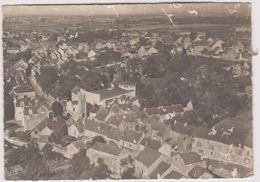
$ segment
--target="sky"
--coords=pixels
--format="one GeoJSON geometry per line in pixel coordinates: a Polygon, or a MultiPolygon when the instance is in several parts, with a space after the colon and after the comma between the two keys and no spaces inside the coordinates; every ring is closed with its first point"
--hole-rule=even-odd
{"type": "Polygon", "coordinates": [[[4,6],[3,10],[5,16],[21,16],[28,15],[26,16],[35,15],[112,15],[117,16],[124,15],[128,15],[157,14],[164,13],[176,15],[205,16],[218,16],[239,15],[246,16],[250,15],[250,4],[244,3],[173,3],[169,4],[131,4],[97,5],[30,5],[24,6],[20,5],[12,6],[4,6]]]}

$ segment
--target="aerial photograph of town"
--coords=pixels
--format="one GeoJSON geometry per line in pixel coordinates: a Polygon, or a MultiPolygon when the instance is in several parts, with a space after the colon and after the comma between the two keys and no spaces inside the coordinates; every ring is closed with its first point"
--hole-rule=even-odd
{"type": "Polygon", "coordinates": [[[252,109],[252,86],[251,9],[251,3],[199,3],[90,4],[38,5],[3,5],[2,39],[3,45],[4,120],[4,175],[6,180],[39,180],[158,179],[175,179],[245,178],[254,176],[252,109]]]}

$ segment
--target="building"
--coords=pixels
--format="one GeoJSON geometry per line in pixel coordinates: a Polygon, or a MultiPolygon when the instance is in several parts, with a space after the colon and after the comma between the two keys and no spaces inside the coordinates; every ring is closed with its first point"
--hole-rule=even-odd
{"type": "Polygon", "coordinates": [[[68,135],[73,137],[75,138],[79,138],[83,136],[84,135],[84,131],[83,118],[80,118],[76,121],[71,118],[70,117],[67,121],[66,119],[66,123],[68,130],[68,135]]]}
{"type": "Polygon", "coordinates": [[[226,122],[221,122],[211,129],[207,128],[200,127],[195,129],[193,133],[192,147],[192,151],[200,153],[203,157],[215,160],[220,160],[220,161],[232,163],[240,165],[251,168],[253,167],[253,156],[252,141],[247,141],[248,135],[251,135],[245,129],[242,125],[238,123],[226,122]]]}
{"type": "Polygon", "coordinates": [[[135,168],[136,176],[140,178],[144,178],[146,179],[150,178],[149,176],[159,164],[163,161],[165,161],[166,163],[167,159],[166,156],[165,156],[159,152],[153,149],[147,147],[143,149],[136,158],[135,161],[135,168]]]}
{"type": "Polygon", "coordinates": [[[49,107],[41,103],[36,99],[25,97],[26,98],[18,99],[14,98],[15,119],[16,121],[20,121],[20,125],[23,126],[24,131],[31,130],[35,128],[42,120],[46,119],[49,115],[49,107]]]}
{"type": "Polygon", "coordinates": [[[197,165],[202,167],[205,168],[207,167],[207,161],[201,156],[198,153],[194,152],[184,152],[186,153],[181,153],[173,155],[171,160],[172,160],[173,165],[174,165],[176,170],[181,173],[185,175],[186,176],[188,176],[188,173],[197,165]]]}
{"type": "Polygon", "coordinates": [[[87,150],[86,153],[86,154],[90,160],[91,163],[97,165],[99,157],[101,159],[102,159],[105,164],[107,164],[112,173],[115,173],[119,175],[123,172],[121,164],[121,162],[123,159],[128,157],[129,153],[128,151],[115,145],[100,143],[96,142],[93,147],[87,150]]]}

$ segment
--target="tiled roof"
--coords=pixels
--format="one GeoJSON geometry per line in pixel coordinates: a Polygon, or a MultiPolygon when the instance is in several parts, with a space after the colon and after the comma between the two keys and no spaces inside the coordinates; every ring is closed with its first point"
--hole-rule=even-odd
{"type": "Polygon", "coordinates": [[[124,90],[119,88],[115,88],[111,90],[109,90],[107,89],[95,91],[92,91],[92,93],[98,94],[100,95],[100,99],[103,100],[111,98],[125,94],[130,92],[132,92],[128,90],[124,90]]]}
{"type": "Polygon", "coordinates": [[[180,173],[175,171],[173,171],[164,177],[166,178],[164,179],[180,179],[184,176],[180,173]]]}
{"type": "Polygon", "coordinates": [[[168,106],[154,107],[150,108],[146,108],[144,109],[148,115],[164,115],[170,113],[179,113],[184,112],[183,106],[181,104],[177,104],[177,105],[168,106]]]}
{"type": "Polygon", "coordinates": [[[202,157],[197,153],[195,152],[187,152],[185,153],[181,153],[180,156],[182,159],[185,165],[186,165],[199,162],[203,161],[202,157]]]}
{"type": "Polygon", "coordinates": [[[190,177],[194,179],[198,179],[199,178],[206,172],[208,171],[206,169],[201,167],[202,166],[196,165],[195,167],[190,170],[188,174],[189,176],[190,177]]]}
{"type": "Polygon", "coordinates": [[[161,175],[165,173],[170,167],[171,165],[169,163],[162,161],[161,161],[156,168],[152,171],[150,175],[149,175],[151,179],[157,179],[159,173],[160,176],[161,175]]]}
{"type": "Polygon", "coordinates": [[[194,127],[178,122],[176,122],[171,125],[171,130],[176,132],[184,134],[190,136],[192,135],[194,128],[194,127]]]}
{"type": "Polygon", "coordinates": [[[92,148],[93,149],[97,151],[99,151],[109,154],[117,156],[121,155],[120,154],[123,150],[123,149],[116,146],[103,143],[96,142],[92,148]]]}
{"type": "Polygon", "coordinates": [[[228,145],[232,145],[230,144],[237,146],[241,145],[242,146],[246,143],[246,139],[248,135],[248,133],[242,125],[238,124],[234,124],[226,122],[224,123],[219,123],[214,127],[214,131],[213,133],[213,129],[201,127],[194,129],[192,136],[195,137],[211,140],[223,143],[228,145]]]}
{"type": "Polygon", "coordinates": [[[155,150],[151,149],[147,147],[142,151],[141,152],[137,157],[136,160],[140,162],[146,166],[146,167],[150,167],[162,154],[159,152],[155,150]]]}
{"type": "Polygon", "coordinates": [[[106,107],[101,107],[99,111],[97,113],[95,117],[97,119],[103,121],[105,119],[109,112],[109,109],[105,108],[106,107]]]}
{"type": "Polygon", "coordinates": [[[161,142],[157,140],[154,140],[150,138],[145,137],[147,138],[143,138],[143,139],[140,143],[140,144],[156,150],[158,150],[161,146],[161,142]]]}

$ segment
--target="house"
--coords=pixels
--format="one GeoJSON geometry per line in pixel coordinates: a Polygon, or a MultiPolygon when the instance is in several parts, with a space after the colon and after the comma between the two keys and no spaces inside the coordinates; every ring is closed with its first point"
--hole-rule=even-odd
{"type": "Polygon", "coordinates": [[[115,142],[116,143],[121,146],[132,149],[133,150],[138,150],[139,148],[139,144],[143,137],[144,136],[140,133],[136,132],[132,130],[126,129],[122,129],[116,128],[104,123],[99,123],[95,121],[86,119],[84,126],[84,132],[86,137],[88,138],[92,138],[95,136],[101,136],[105,138],[106,140],[115,142]]]}
{"type": "MultiPolygon", "coordinates": [[[[47,119],[43,120],[32,130],[31,135],[31,139],[32,141],[37,143],[38,139],[42,136],[49,136],[51,135],[52,131],[49,127],[48,129],[47,123],[48,125],[48,119],[46,118],[47,119]]],[[[44,137],[40,139],[43,140],[44,140],[44,138],[44,137]]]]}
{"type": "Polygon", "coordinates": [[[135,86],[128,87],[122,86],[124,85],[117,87],[109,89],[105,89],[94,91],[87,91],[81,88],[80,91],[81,98],[79,99],[82,99],[81,103],[85,103],[84,102],[88,103],[92,105],[97,105],[106,106],[106,102],[112,101],[117,98],[122,97],[120,96],[124,95],[132,97],[134,96],[135,98],[135,86]],[[123,88],[125,89],[122,89],[123,88]]]}
{"type": "Polygon", "coordinates": [[[29,79],[25,74],[25,70],[21,69],[23,70],[16,70],[15,77],[16,82],[17,86],[13,88],[11,92],[9,93],[12,94],[13,96],[17,96],[15,97],[19,98],[29,97],[34,98],[35,96],[35,92],[29,79]]]}
{"type": "Polygon", "coordinates": [[[185,179],[186,177],[182,174],[174,170],[171,171],[171,172],[164,177],[164,179],[185,179]]]}
{"type": "Polygon", "coordinates": [[[143,46],[139,48],[137,52],[138,56],[142,58],[148,56],[149,54],[146,49],[143,47],[143,46]]]}
{"type": "Polygon", "coordinates": [[[91,145],[90,143],[86,143],[85,141],[81,140],[78,140],[74,141],[68,145],[66,147],[66,152],[67,150],[65,157],[70,159],[81,150],[88,149],[92,146],[91,145]]]}
{"type": "Polygon", "coordinates": [[[43,120],[47,118],[49,115],[49,107],[39,102],[38,100],[31,98],[26,97],[21,99],[16,99],[16,96],[14,99],[15,120],[18,121],[20,121],[21,126],[23,126],[24,131],[31,130],[43,120]]]}
{"type": "Polygon", "coordinates": [[[158,50],[153,47],[152,47],[148,49],[148,55],[150,55],[158,53],[158,50]]]}
{"type": "Polygon", "coordinates": [[[183,114],[184,113],[184,109],[182,105],[180,104],[176,104],[178,105],[166,106],[152,107],[148,108],[144,108],[144,110],[147,114],[149,116],[153,116],[155,115],[160,117],[160,118],[168,120],[173,118],[174,117],[179,114],[183,114]]]}
{"type": "Polygon", "coordinates": [[[128,157],[129,153],[128,151],[124,149],[114,145],[96,142],[93,147],[88,149],[86,152],[87,157],[89,158],[91,163],[97,165],[98,161],[98,159],[102,159],[105,164],[107,164],[112,173],[115,173],[119,175],[123,172],[121,164],[121,161],[127,157],[128,157]]]}
{"type": "Polygon", "coordinates": [[[9,47],[8,45],[7,49],[7,53],[12,54],[16,54],[20,52],[20,46],[16,45],[18,46],[11,46],[9,47]]]}
{"type": "Polygon", "coordinates": [[[165,156],[159,152],[153,149],[147,147],[143,149],[136,158],[135,161],[135,172],[137,177],[147,179],[149,178],[149,176],[159,164],[163,161],[165,161],[166,163],[167,159],[166,156],[165,156]]]}
{"type": "Polygon", "coordinates": [[[71,118],[70,117],[67,121],[66,119],[66,123],[68,130],[68,135],[69,135],[76,138],[81,138],[79,137],[83,136],[84,133],[83,118],[80,118],[76,121],[71,118]]]}
{"type": "Polygon", "coordinates": [[[171,164],[167,162],[163,161],[161,161],[154,170],[150,173],[149,177],[152,179],[162,179],[171,172],[172,172],[171,164]]]}
{"type": "Polygon", "coordinates": [[[109,115],[110,110],[105,107],[101,107],[95,116],[95,118],[94,119],[98,121],[105,121],[107,117],[108,113],[109,115]]]}
{"type": "Polygon", "coordinates": [[[217,160],[209,159],[208,162],[208,167],[210,171],[214,174],[223,178],[243,178],[248,177],[253,175],[253,170],[249,168],[239,165],[226,162],[224,162],[217,160]]]}
{"type": "Polygon", "coordinates": [[[175,141],[176,146],[176,150],[180,152],[188,151],[191,150],[192,136],[191,138],[194,129],[195,128],[191,126],[186,123],[179,123],[181,122],[174,121],[171,125],[170,135],[171,139],[175,141]]]}
{"type": "Polygon", "coordinates": [[[177,171],[187,176],[191,169],[198,165],[204,168],[208,167],[207,166],[206,160],[201,156],[198,153],[194,152],[186,152],[184,153],[180,153],[173,156],[172,157],[172,162],[175,167],[177,171]]]}
{"type": "Polygon", "coordinates": [[[208,179],[213,178],[213,176],[207,169],[202,167],[198,165],[197,165],[193,168],[192,168],[188,174],[190,178],[197,179],[208,179]]]}
{"type": "Polygon", "coordinates": [[[90,50],[88,54],[88,58],[92,61],[95,60],[96,54],[93,50],[90,50]]]}
{"type": "Polygon", "coordinates": [[[251,135],[249,130],[246,130],[242,124],[231,122],[224,121],[219,123],[215,126],[211,128],[205,128],[201,127],[194,129],[192,136],[193,136],[192,143],[192,151],[198,152],[204,157],[209,158],[215,160],[220,160],[220,161],[232,163],[245,166],[246,167],[252,168],[253,164],[253,159],[252,140],[248,142],[246,138],[251,135]]]}
{"type": "Polygon", "coordinates": [[[141,148],[144,149],[146,147],[148,147],[152,149],[157,150],[161,147],[161,141],[156,140],[151,138],[146,137],[142,139],[140,143],[140,145],[144,146],[141,148]]]}
{"type": "Polygon", "coordinates": [[[161,141],[161,142],[165,140],[170,137],[170,127],[166,124],[162,122],[161,121],[159,117],[155,116],[154,117],[148,118],[145,119],[144,122],[146,126],[147,132],[147,134],[146,135],[154,139],[161,141]]]}

